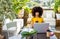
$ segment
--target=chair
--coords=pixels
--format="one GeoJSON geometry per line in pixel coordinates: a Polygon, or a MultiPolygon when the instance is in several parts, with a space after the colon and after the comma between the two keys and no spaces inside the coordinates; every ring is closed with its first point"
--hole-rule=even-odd
{"type": "Polygon", "coordinates": [[[15,34],[17,30],[17,22],[11,22],[6,24],[7,27],[8,37],[10,37],[14,35],[15,35],[15,34]]]}
{"type": "Polygon", "coordinates": [[[23,27],[24,27],[24,20],[22,19],[14,19],[13,22],[17,22],[17,28],[16,35],[18,35],[23,27]]]}

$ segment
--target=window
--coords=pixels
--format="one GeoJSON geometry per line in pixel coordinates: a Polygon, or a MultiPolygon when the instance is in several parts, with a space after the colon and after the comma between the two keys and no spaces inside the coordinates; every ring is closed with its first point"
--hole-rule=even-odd
{"type": "Polygon", "coordinates": [[[37,5],[42,7],[45,8],[53,8],[54,6],[54,0],[31,0],[31,1],[27,3],[29,7],[36,6],[37,6],[37,5]]]}

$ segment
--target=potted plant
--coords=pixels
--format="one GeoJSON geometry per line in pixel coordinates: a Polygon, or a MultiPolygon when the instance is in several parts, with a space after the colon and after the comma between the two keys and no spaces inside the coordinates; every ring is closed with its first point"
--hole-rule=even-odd
{"type": "Polygon", "coordinates": [[[55,13],[58,13],[58,7],[60,4],[60,0],[55,0],[55,4],[54,9],[55,13]]]}
{"type": "Polygon", "coordinates": [[[55,3],[54,10],[56,14],[56,18],[59,19],[60,9],[60,0],[55,0],[55,3]]]}
{"type": "Polygon", "coordinates": [[[29,11],[29,8],[25,6],[27,6],[27,2],[29,2],[29,0],[13,0],[12,3],[13,4],[12,9],[17,13],[15,14],[20,14],[18,12],[23,9],[24,9],[24,17],[23,15],[24,22],[24,26],[26,26],[27,22],[26,24],[27,20],[29,11]]]}
{"type": "Polygon", "coordinates": [[[9,0],[0,0],[0,10],[1,8],[0,13],[0,32],[2,32],[2,25],[4,24],[4,20],[8,18],[12,20],[16,18],[16,16],[14,15],[16,15],[14,11],[13,12],[11,5],[12,7],[12,2],[9,0]]]}
{"type": "Polygon", "coordinates": [[[58,7],[58,13],[56,13],[56,16],[59,21],[60,19],[60,4],[58,7]]]}
{"type": "Polygon", "coordinates": [[[30,39],[30,36],[35,35],[37,32],[35,29],[26,27],[22,30],[21,35],[22,35],[22,39],[25,37],[27,38],[25,39],[30,39]]]}

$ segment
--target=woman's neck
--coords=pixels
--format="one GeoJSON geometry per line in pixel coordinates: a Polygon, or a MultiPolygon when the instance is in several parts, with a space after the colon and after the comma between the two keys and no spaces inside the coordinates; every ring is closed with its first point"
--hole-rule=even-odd
{"type": "Polygon", "coordinates": [[[37,18],[41,18],[39,16],[35,16],[37,18]]]}
{"type": "Polygon", "coordinates": [[[38,18],[40,17],[36,16],[34,17],[38,18]]]}

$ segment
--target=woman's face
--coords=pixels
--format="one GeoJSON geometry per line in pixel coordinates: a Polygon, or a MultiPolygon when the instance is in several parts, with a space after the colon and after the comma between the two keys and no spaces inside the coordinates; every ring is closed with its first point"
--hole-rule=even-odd
{"type": "Polygon", "coordinates": [[[36,11],[35,16],[39,16],[39,12],[37,12],[36,11]]]}

